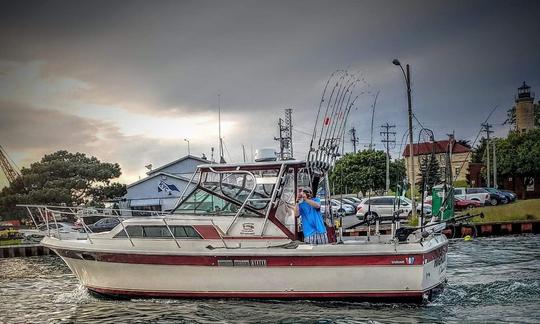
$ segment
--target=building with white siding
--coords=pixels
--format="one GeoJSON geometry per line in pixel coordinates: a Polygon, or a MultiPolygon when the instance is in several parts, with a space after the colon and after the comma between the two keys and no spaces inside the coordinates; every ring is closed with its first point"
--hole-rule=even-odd
{"type": "MultiPolygon", "coordinates": [[[[208,160],[190,155],[183,157],[155,169],[148,171],[146,177],[127,186],[127,193],[120,202],[120,208],[144,211],[167,211],[173,209],[183,193],[198,165],[210,163],[208,160]]],[[[185,196],[195,187],[196,181],[194,181],[186,191],[185,196]]]]}

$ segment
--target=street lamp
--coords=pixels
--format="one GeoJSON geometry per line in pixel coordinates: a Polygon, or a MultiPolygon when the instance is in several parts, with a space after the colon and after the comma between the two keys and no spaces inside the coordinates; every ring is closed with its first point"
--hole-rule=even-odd
{"type": "Polygon", "coordinates": [[[395,65],[400,67],[403,73],[405,79],[406,85],[407,94],[408,102],[408,116],[409,138],[409,168],[411,179],[410,177],[411,184],[412,216],[415,217],[416,215],[415,188],[416,179],[414,167],[413,150],[413,139],[412,116],[411,91],[410,82],[410,68],[408,63],[406,66],[406,73],[398,59],[395,59],[391,62],[395,65]]]}
{"type": "Polygon", "coordinates": [[[187,142],[188,148],[188,155],[190,155],[190,141],[189,140],[185,138],[184,141],[187,142]]]}

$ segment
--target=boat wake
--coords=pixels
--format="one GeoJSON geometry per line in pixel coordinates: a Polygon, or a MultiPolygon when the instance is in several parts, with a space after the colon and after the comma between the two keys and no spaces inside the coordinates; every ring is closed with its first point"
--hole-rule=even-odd
{"type": "Polygon", "coordinates": [[[469,305],[489,305],[506,304],[510,302],[515,304],[521,302],[529,302],[529,296],[538,296],[540,293],[540,279],[522,279],[516,280],[497,281],[486,283],[451,285],[446,286],[444,292],[436,299],[431,303],[427,305],[432,306],[447,306],[468,304],[469,305]]]}
{"type": "Polygon", "coordinates": [[[95,301],[95,300],[86,288],[79,284],[76,289],[71,291],[62,293],[57,296],[54,300],[55,303],[70,304],[82,304],[89,303],[95,301]]]}

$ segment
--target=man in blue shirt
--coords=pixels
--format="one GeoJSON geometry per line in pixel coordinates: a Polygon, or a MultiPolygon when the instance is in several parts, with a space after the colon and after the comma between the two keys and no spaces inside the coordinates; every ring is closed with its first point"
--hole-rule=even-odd
{"type": "Polygon", "coordinates": [[[312,193],[310,189],[306,188],[298,192],[297,209],[297,215],[301,215],[302,228],[305,242],[311,244],[328,244],[328,240],[326,232],[326,228],[320,210],[320,199],[317,197],[313,197],[312,193]]]}

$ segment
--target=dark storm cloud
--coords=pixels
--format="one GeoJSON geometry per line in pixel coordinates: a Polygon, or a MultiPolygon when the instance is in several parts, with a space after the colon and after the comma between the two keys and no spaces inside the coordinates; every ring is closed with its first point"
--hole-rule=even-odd
{"type": "Polygon", "coordinates": [[[98,128],[96,123],[82,118],[53,111],[39,109],[16,103],[0,101],[0,110],[1,114],[0,123],[0,137],[4,143],[14,150],[27,149],[31,150],[47,148],[52,149],[59,149],[65,146],[73,146],[96,141],[98,128]]]}
{"type": "MultiPolygon", "coordinates": [[[[152,114],[191,114],[216,109],[217,94],[221,92],[223,111],[230,116],[245,115],[246,123],[239,132],[242,136],[265,138],[254,145],[271,144],[271,125],[284,108],[294,107],[295,124],[304,131],[309,131],[325,80],[337,68],[362,71],[372,90],[381,90],[377,105],[375,135],[380,124],[387,121],[397,124],[400,134],[406,126],[405,95],[401,73],[390,62],[395,56],[412,65],[415,114],[426,126],[435,128],[438,138],[455,129],[458,137],[472,137],[491,108],[499,103],[501,107],[495,116],[499,123],[509,107],[516,89],[523,80],[540,90],[540,46],[539,27],[540,3],[536,1],[261,1],[31,1],[4,2],[0,11],[0,60],[20,62],[43,61],[46,74],[68,77],[83,81],[89,85],[80,96],[88,102],[115,105],[152,114]]],[[[366,96],[350,121],[361,130],[361,141],[368,142],[369,106],[374,98],[366,96]]],[[[245,139],[229,139],[235,151],[245,139]]],[[[305,134],[295,133],[298,140],[305,141],[305,134]]]]}

